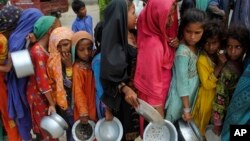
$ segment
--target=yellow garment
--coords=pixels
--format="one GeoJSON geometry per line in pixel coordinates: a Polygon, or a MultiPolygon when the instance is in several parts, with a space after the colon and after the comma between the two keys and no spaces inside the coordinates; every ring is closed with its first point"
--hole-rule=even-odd
{"type": "Polygon", "coordinates": [[[68,107],[67,99],[66,96],[66,92],[64,88],[63,81],[62,67],[61,56],[60,52],[57,50],[57,46],[61,40],[65,39],[70,40],[73,35],[73,31],[70,29],[66,27],[59,27],[55,29],[54,29],[50,36],[49,45],[49,54],[50,52],[49,58],[47,64],[47,72],[49,77],[53,82],[53,88],[52,95],[53,99],[62,109],[66,110],[68,107]]]}
{"type": "Polygon", "coordinates": [[[205,53],[202,53],[199,57],[198,59],[197,66],[199,78],[201,83],[199,89],[198,94],[193,110],[192,114],[194,121],[200,130],[202,136],[205,136],[205,130],[210,120],[212,112],[212,104],[215,96],[217,79],[214,74],[214,69],[215,65],[205,53]]]}
{"type": "Polygon", "coordinates": [[[5,61],[7,57],[8,51],[7,44],[7,40],[3,34],[0,34],[0,64],[4,64],[5,61]]]}

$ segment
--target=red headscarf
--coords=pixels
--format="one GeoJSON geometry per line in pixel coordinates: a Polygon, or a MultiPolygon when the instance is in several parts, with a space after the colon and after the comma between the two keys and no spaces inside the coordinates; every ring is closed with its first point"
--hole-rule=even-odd
{"type": "MultiPolygon", "coordinates": [[[[167,42],[169,39],[168,33],[172,30],[174,30],[174,33],[177,33],[177,26],[173,25],[170,30],[166,30],[166,26],[171,8],[175,0],[149,0],[146,6],[141,13],[138,20],[138,48],[137,65],[135,77],[135,84],[138,90],[147,95],[155,97],[159,99],[163,99],[162,93],[167,93],[171,78],[171,69],[173,64],[174,58],[175,49],[169,46],[167,42]]],[[[175,25],[178,22],[174,22],[175,25]]]]}

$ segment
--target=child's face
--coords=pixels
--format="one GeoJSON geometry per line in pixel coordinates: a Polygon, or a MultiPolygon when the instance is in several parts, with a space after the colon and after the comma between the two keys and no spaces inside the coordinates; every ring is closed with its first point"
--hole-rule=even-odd
{"type": "Polygon", "coordinates": [[[237,40],[232,38],[228,38],[227,43],[227,49],[226,47],[227,53],[230,59],[234,61],[234,60],[238,60],[239,59],[243,56],[244,52],[244,51],[243,47],[242,47],[240,42],[237,40]]]}
{"type": "Polygon", "coordinates": [[[215,38],[208,38],[206,41],[206,42],[204,46],[204,50],[205,50],[207,54],[212,55],[216,54],[220,48],[220,41],[218,40],[218,36],[213,37],[215,38]]]}
{"type": "Polygon", "coordinates": [[[77,55],[79,58],[80,59],[83,61],[89,61],[90,57],[91,59],[92,51],[92,47],[93,45],[91,41],[87,39],[83,39],[85,40],[80,40],[77,45],[76,51],[77,55]]]}
{"type": "Polygon", "coordinates": [[[166,26],[166,28],[172,27],[170,26],[172,25],[174,21],[174,16],[176,15],[174,15],[176,11],[177,6],[176,8],[177,4],[175,1],[172,6],[169,14],[168,19],[166,26]]]}
{"type": "Polygon", "coordinates": [[[198,22],[196,23],[191,23],[187,25],[184,29],[183,38],[185,42],[188,46],[195,46],[200,40],[204,31],[203,26],[203,24],[198,22]]]}
{"type": "Polygon", "coordinates": [[[129,29],[134,29],[136,25],[137,18],[135,14],[135,7],[133,3],[129,8],[128,11],[128,29],[131,30],[129,29]]]}
{"type": "Polygon", "coordinates": [[[65,39],[63,40],[62,40],[58,43],[57,47],[58,51],[62,54],[63,53],[70,53],[71,45],[71,41],[66,39],[65,39]]]}
{"type": "Polygon", "coordinates": [[[82,7],[78,12],[78,14],[77,12],[78,17],[83,18],[85,17],[87,12],[86,7],[82,7]]]}

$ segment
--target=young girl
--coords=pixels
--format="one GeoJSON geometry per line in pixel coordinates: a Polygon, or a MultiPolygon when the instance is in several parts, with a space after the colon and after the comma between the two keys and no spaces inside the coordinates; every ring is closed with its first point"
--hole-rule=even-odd
{"type": "Polygon", "coordinates": [[[49,78],[53,81],[52,86],[52,93],[51,93],[54,100],[57,105],[56,110],[57,108],[57,113],[63,117],[68,124],[70,128],[67,129],[67,141],[73,141],[72,133],[71,128],[73,124],[73,112],[70,106],[72,102],[71,103],[72,98],[71,93],[72,88],[71,87],[72,70],[71,51],[71,39],[73,35],[73,31],[70,29],[66,27],[58,27],[51,33],[49,43],[49,58],[47,62],[47,71],[49,78]],[[69,104],[68,109],[64,108],[66,104],[69,104]],[[67,99],[64,98],[67,97],[67,99]]]}
{"type": "Polygon", "coordinates": [[[218,80],[216,89],[216,93],[213,106],[213,117],[214,127],[213,131],[219,136],[223,125],[223,121],[226,114],[227,108],[230,102],[233,93],[239,78],[243,69],[242,59],[245,52],[247,48],[248,44],[247,45],[248,32],[246,28],[239,26],[231,26],[229,29],[227,37],[227,42],[226,51],[228,60],[222,70],[220,76],[218,80]]]}
{"type": "MultiPolygon", "coordinates": [[[[37,135],[38,139],[47,140],[45,139],[52,140],[56,140],[51,138],[50,139],[49,135],[44,132],[40,127],[40,123],[42,118],[53,112],[56,112],[55,108],[55,104],[52,98],[51,93],[52,92],[51,83],[48,78],[47,72],[46,71],[47,61],[49,57],[49,53],[46,51],[48,50],[49,36],[53,30],[55,28],[61,26],[60,21],[54,17],[50,16],[43,16],[37,20],[34,26],[33,32],[37,40],[37,43],[33,46],[31,47],[30,52],[32,62],[33,62],[35,74],[31,76],[30,77],[28,82],[27,93],[27,98],[29,105],[31,113],[33,126],[33,132],[37,135]]],[[[65,105],[65,109],[67,109],[67,105],[65,105]]]]}
{"type": "Polygon", "coordinates": [[[210,120],[212,112],[212,104],[214,99],[216,86],[217,82],[217,78],[226,61],[226,59],[224,55],[218,53],[220,48],[222,47],[223,34],[223,30],[222,26],[218,23],[211,22],[206,25],[206,28],[204,34],[204,38],[203,51],[199,57],[198,59],[197,66],[200,81],[201,81],[197,97],[192,114],[194,119],[194,121],[200,130],[202,136],[205,136],[205,130],[210,120]]]}
{"type": "Polygon", "coordinates": [[[73,51],[74,50],[72,55],[75,60],[75,62],[73,65],[73,84],[72,89],[74,101],[74,119],[75,121],[79,119],[80,119],[82,124],[87,124],[89,119],[90,120],[96,121],[96,114],[95,93],[95,88],[94,77],[91,68],[91,58],[93,47],[93,41],[92,36],[88,33],[84,31],[75,32],[72,38],[73,47],[73,51]]]}
{"type": "MultiPolygon", "coordinates": [[[[232,98],[229,105],[227,109],[227,113],[223,124],[223,127],[221,135],[221,140],[224,141],[229,141],[230,139],[230,125],[249,125],[250,117],[250,102],[249,104],[250,96],[250,92],[249,94],[250,88],[250,62],[247,62],[243,73],[240,78],[238,82],[235,90],[232,96],[232,98]]],[[[237,29],[234,31],[240,31],[240,35],[236,36],[231,36],[232,39],[237,39],[235,40],[231,40],[230,44],[228,41],[228,45],[232,46],[229,48],[234,49],[232,53],[235,54],[236,50],[238,51],[241,50],[239,46],[239,45],[248,47],[249,43],[249,32],[246,28],[243,30],[239,28],[235,28],[237,29]]],[[[246,56],[250,56],[249,55],[250,52],[247,52],[246,56]]],[[[232,35],[236,35],[236,32],[234,32],[232,35]]]]}
{"type": "Polygon", "coordinates": [[[191,112],[191,108],[193,104],[198,86],[199,82],[198,78],[196,65],[198,52],[197,44],[200,40],[202,36],[204,29],[204,24],[206,16],[205,12],[201,11],[197,9],[188,9],[185,13],[181,22],[180,28],[179,30],[181,39],[181,43],[178,48],[176,52],[173,69],[173,76],[169,92],[169,96],[165,106],[166,110],[166,119],[174,122],[182,117],[185,121],[189,121],[192,119],[191,112]]]}

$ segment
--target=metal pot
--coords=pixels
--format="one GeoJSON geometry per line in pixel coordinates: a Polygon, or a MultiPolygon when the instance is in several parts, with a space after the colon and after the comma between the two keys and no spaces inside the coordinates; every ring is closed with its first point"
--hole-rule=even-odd
{"type": "Polygon", "coordinates": [[[199,130],[193,121],[189,122],[186,122],[181,119],[179,121],[178,119],[176,126],[179,136],[179,140],[190,141],[203,141],[203,139],[199,131],[199,130]]]}
{"type": "Polygon", "coordinates": [[[165,122],[150,122],[145,129],[144,133],[143,134],[143,141],[153,141],[151,140],[160,141],[177,141],[178,139],[177,131],[175,127],[170,121],[166,120],[163,121],[165,122]]]}
{"type": "Polygon", "coordinates": [[[68,125],[64,119],[57,114],[55,113],[53,113],[49,116],[47,116],[43,117],[40,123],[40,127],[53,138],[57,138],[61,137],[64,133],[64,129],[65,131],[68,127],[68,125]]]}
{"type": "Polygon", "coordinates": [[[18,78],[26,77],[27,76],[32,75],[34,74],[34,70],[32,62],[30,56],[29,51],[26,49],[18,51],[15,52],[12,52],[11,55],[12,60],[15,71],[18,78]]]}

